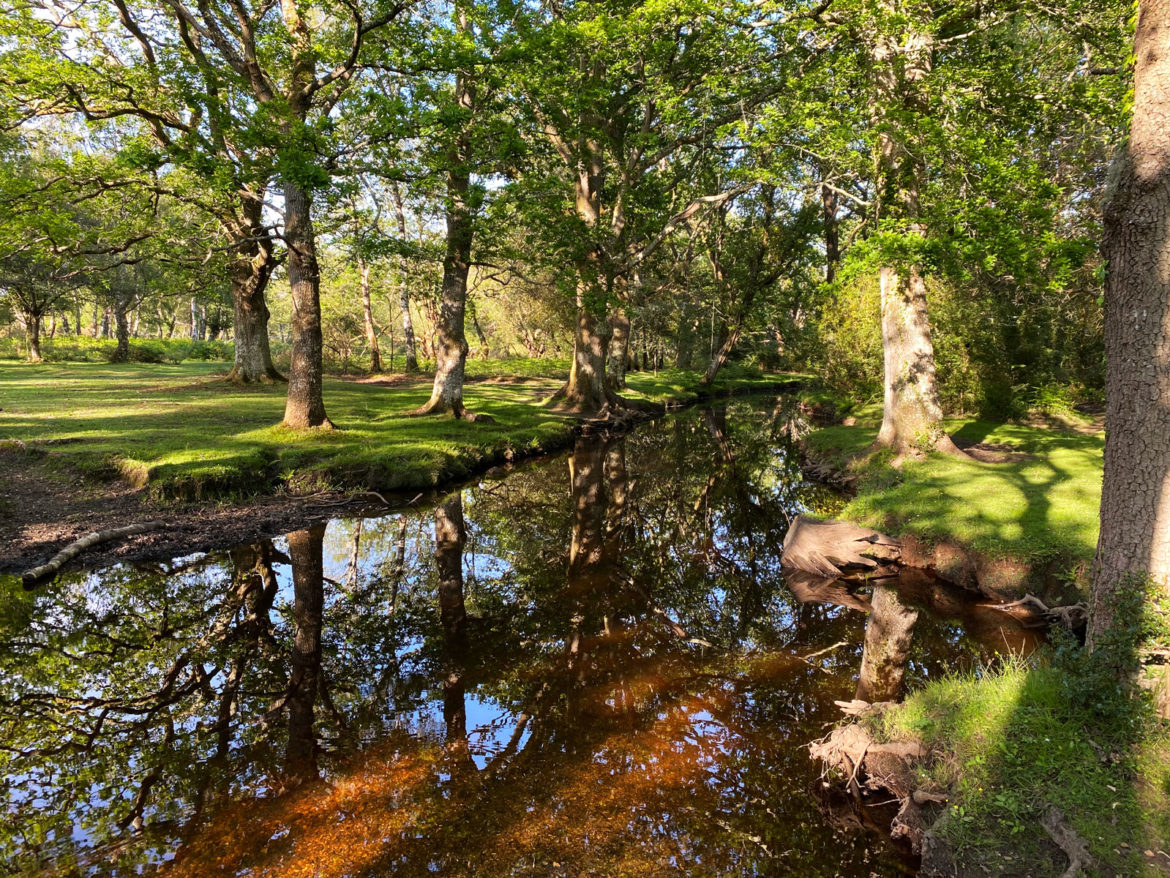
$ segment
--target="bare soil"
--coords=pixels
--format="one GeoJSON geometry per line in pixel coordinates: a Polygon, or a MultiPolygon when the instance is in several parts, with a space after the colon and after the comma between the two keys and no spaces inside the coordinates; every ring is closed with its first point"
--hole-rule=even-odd
{"type": "Polygon", "coordinates": [[[389,508],[376,496],[315,495],[307,497],[271,496],[236,502],[157,503],[123,481],[93,482],[66,470],[50,454],[0,446],[0,573],[20,573],[44,562],[74,540],[90,532],[148,521],[162,522],[154,531],[92,548],[69,566],[75,569],[102,566],[122,561],[159,560],[278,535],[326,518],[409,505],[413,497],[388,495],[389,508]]]}

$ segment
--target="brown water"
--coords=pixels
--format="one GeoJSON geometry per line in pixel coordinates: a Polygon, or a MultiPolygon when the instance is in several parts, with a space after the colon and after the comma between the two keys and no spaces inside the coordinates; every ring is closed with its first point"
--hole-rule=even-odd
{"type": "Polygon", "coordinates": [[[29,594],[8,582],[0,612],[0,749],[7,816],[0,826],[0,861],[17,874],[640,876],[669,875],[890,876],[914,871],[912,860],[861,824],[882,824],[881,810],[857,812],[832,800],[806,747],[840,718],[834,699],[887,699],[933,675],[1034,646],[1032,638],[921,575],[859,591],[782,575],[779,552],[789,517],[801,509],[832,508],[836,499],[804,484],[785,434],[792,421],[784,406],[758,400],[668,417],[620,440],[583,439],[572,453],[464,488],[432,505],[374,518],[337,520],[273,540],[157,565],[126,565],[68,578],[29,594]]]}

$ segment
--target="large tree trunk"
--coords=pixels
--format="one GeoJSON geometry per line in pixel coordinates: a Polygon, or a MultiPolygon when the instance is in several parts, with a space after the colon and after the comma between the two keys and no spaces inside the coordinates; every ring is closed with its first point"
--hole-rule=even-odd
{"type": "MultiPolygon", "coordinates": [[[[267,286],[275,264],[272,240],[263,224],[261,200],[245,200],[242,207],[244,224],[230,228],[236,238],[235,255],[231,267],[231,281],[233,308],[234,365],[227,379],[240,384],[282,382],[286,380],[275,368],[272,361],[268,331],[269,312],[265,297],[267,286]]],[[[192,304],[192,338],[203,337],[204,331],[198,324],[194,298],[192,304]]]]}
{"type": "MultiPolygon", "coordinates": [[[[409,291],[407,276],[407,263],[404,256],[399,261],[400,274],[399,297],[404,334],[405,372],[414,373],[419,371],[415,334],[410,312],[409,291]]],[[[404,204],[397,183],[391,187],[400,239],[405,242],[407,233],[406,228],[404,204]]]]}
{"type": "Polygon", "coordinates": [[[360,285],[362,298],[365,333],[370,350],[372,372],[379,373],[383,370],[381,355],[377,334],[373,319],[369,275],[370,269],[368,264],[363,260],[359,259],[360,285]]]}
{"type": "Polygon", "coordinates": [[[618,391],[626,387],[626,372],[628,363],[631,323],[627,306],[619,305],[612,310],[609,319],[610,335],[606,368],[608,385],[611,390],[618,391]]]}
{"type": "MultiPolygon", "coordinates": [[[[936,449],[961,454],[944,431],[937,389],[934,354],[923,279],[919,265],[910,258],[900,265],[888,265],[880,270],[884,376],[883,423],[876,443],[893,449],[899,456],[936,449]]],[[[927,113],[926,96],[922,84],[931,72],[933,44],[927,25],[913,23],[913,15],[900,39],[890,34],[879,36],[874,46],[875,98],[875,122],[879,128],[880,212],[899,221],[905,237],[912,242],[923,237],[920,197],[926,170],[919,151],[910,141],[913,119],[927,113]]],[[[882,0],[881,11],[892,18],[908,14],[900,0],[882,0]]]]}
{"type": "Polygon", "coordinates": [[[931,449],[961,454],[942,427],[943,413],[938,398],[933,347],[926,302],[925,283],[916,265],[910,265],[908,276],[899,274],[897,268],[887,267],[881,269],[881,310],[884,368],[884,397],[883,420],[877,443],[890,448],[900,455],[931,449]]]}
{"type": "Polygon", "coordinates": [[[1140,589],[1146,576],[1170,588],[1170,0],[1140,0],[1135,43],[1134,109],[1129,141],[1117,161],[1116,185],[1105,211],[1103,249],[1107,267],[1105,286],[1106,406],[1105,470],[1100,514],[1101,528],[1094,565],[1088,637],[1091,647],[1112,627],[1120,593],[1140,589]]]}
{"type": "MultiPolygon", "coordinates": [[[[606,302],[608,290],[604,289],[603,254],[598,246],[594,246],[577,261],[576,320],[573,356],[568,382],[553,396],[563,410],[588,416],[605,416],[610,410],[624,407],[620,398],[611,390],[606,379],[606,363],[609,339],[606,302]]],[[[604,182],[605,170],[597,144],[585,143],[590,160],[578,168],[575,189],[577,214],[591,234],[601,221],[601,192],[604,182]]]]}
{"type": "Polygon", "coordinates": [[[297,184],[285,182],[285,234],[288,245],[288,272],[293,306],[292,329],[292,354],[284,426],[296,428],[333,427],[327,416],[323,400],[323,364],[319,277],[314,230],[311,215],[311,196],[297,184]]]}
{"type": "MultiPolygon", "coordinates": [[[[463,390],[465,366],[468,349],[465,334],[466,297],[474,230],[472,213],[468,199],[470,180],[467,133],[463,131],[456,136],[447,158],[446,247],[439,314],[436,321],[436,368],[431,398],[416,414],[450,413],[457,418],[477,419],[465,411],[463,404],[463,390]]],[[[466,73],[460,70],[456,75],[455,99],[465,113],[473,113],[473,102],[466,73]]],[[[456,13],[458,31],[465,32],[468,25],[465,11],[458,7],[456,13]]]]}
{"type": "Polygon", "coordinates": [[[315,706],[320,686],[321,642],[324,597],[323,574],[323,538],[326,525],[320,524],[310,529],[293,532],[288,536],[289,554],[292,563],[294,600],[293,615],[295,630],[288,691],[289,733],[285,763],[289,774],[300,777],[317,776],[317,743],[314,725],[315,706]]]}

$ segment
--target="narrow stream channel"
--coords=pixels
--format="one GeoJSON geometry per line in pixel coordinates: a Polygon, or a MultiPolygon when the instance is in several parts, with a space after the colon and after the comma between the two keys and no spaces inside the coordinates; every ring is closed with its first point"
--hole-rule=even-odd
{"type": "Polygon", "coordinates": [[[570,453],[479,482],[432,505],[374,518],[343,519],[267,541],[159,564],[127,565],[65,577],[32,593],[13,588],[0,609],[0,750],[6,818],[0,826],[0,861],[19,874],[586,876],[729,875],[859,876],[913,874],[914,862],[880,835],[881,810],[859,812],[832,798],[806,748],[842,717],[834,700],[884,700],[929,677],[1035,647],[1035,636],[920,574],[862,591],[810,580],[786,581],[779,559],[788,521],[797,511],[834,511],[838,498],[804,482],[787,434],[792,414],[780,401],[756,399],[672,415],[620,439],[586,438],[570,453]]]}

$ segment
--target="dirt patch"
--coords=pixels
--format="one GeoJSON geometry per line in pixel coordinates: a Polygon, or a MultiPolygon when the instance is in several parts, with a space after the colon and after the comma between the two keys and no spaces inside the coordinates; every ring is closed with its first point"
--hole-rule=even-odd
{"type": "Polygon", "coordinates": [[[1037,455],[1020,451],[1010,444],[974,442],[969,440],[955,439],[955,445],[974,459],[987,463],[1005,463],[1039,459],[1037,455]]]}
{"type": "MultiPolygon", "coordinates": [[[[10,447],[0,449],[0,573],[20,573],[47,560],[68,543],[90,532],[150,520],[162,522],[157,530],[93,549],[76,560],[72,567],[95,567],[127,560],[164,560],[180,555],[273,536],[343,513],[354,514],[377,507],[387,509],[377,498],[319,494],[311,497],[271,497],[233,504],[210,502],[158,505],[122,481],[86,482],[77,474],[66,470],[51,455],[10,447]]],[[[392,495],[386,498],[393,505],[408,505],[412,497],[392,495]]]]}

